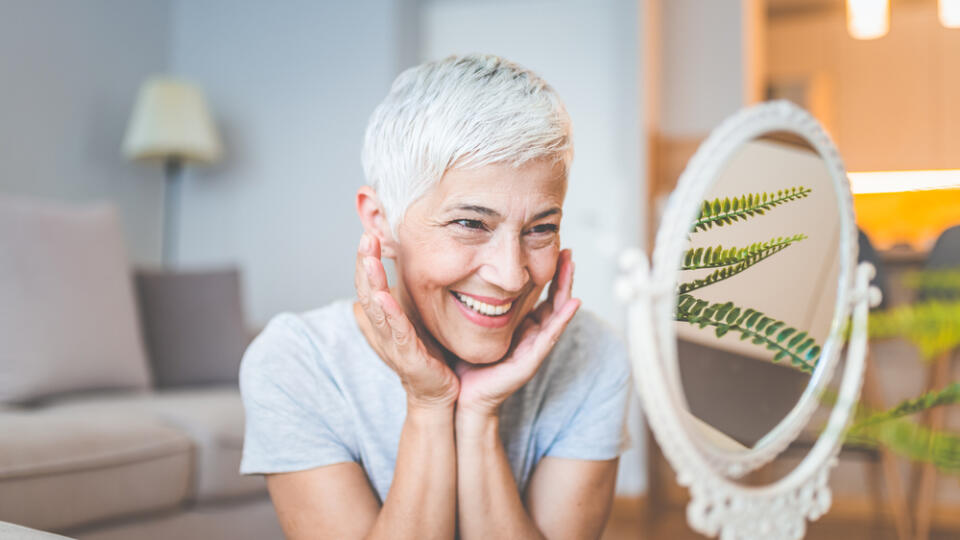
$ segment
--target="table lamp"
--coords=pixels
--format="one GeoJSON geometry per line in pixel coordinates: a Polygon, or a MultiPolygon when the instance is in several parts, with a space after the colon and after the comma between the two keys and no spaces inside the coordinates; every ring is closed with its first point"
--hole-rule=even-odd
{"type": "Polygon", "coordinates": [[[221,155],[221,144],[201,90],[197,87],[184,81],[163,77],[151,77],[141,87],[123,140],[123,153],[129,160],[162,163],[165,169],[166,179],[164,194],[163,260],[165,267],[173,263],[178,235],[179,205],[179,192],[183,167],[186,162],[208,164],[216,163],[221,155]]]}

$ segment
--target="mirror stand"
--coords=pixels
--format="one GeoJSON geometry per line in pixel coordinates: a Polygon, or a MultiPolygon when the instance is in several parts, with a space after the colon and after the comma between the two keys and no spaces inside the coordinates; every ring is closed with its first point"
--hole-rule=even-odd
{"type": "Polygon", "coordinates": [[[774,483],[763,486],[746,486],[719,472],[686,433],[685,401],[675,385],[661,383],[672,379],[668,372],[658,337],[673,334],[656,331],[657,325],[669,325],[670,321],[653,316],[663,304],[675,301],[672,284],[652,281],[648,258],[638,250],[628,250],[621,259],[622,276],[617,285],[619,297],[628,303],[629,335],[636,385],[652,431],[665,456],[676,471],[678,483],[690,490],[691,500],[687,508],[687,519],[692,529],[709,536],[718,536],[725,540],[759,538],[793,540],[804,537],[807,520],[816,520],[829,510],[832,501],[828,479],[843,441],[843,435],[860,391],[864,371],[867,342],[867,318],[869,307],[880,302],[880,291],[869,283],[876,271],[869,263],[859,263],[847,301],[852,313],[852,323],[843,376],[837,401],[831,413],[825,430],[803,461],[787,475],[774,483]]]}

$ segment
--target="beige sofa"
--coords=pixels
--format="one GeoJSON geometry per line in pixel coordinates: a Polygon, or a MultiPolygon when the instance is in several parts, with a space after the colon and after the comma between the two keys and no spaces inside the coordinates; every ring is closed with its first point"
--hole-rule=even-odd
{"type": "Polygon", "coordinates": [[[143,274],[137,278],[126,259],[117,214],[109,205],[71,205],[0,196],[0,536],[14,538],[49,537],[17,526],[83,539],[258,539],[283,538],[261,477],[241,477],[238,473],[243,437],[243,410],[236,384],[236,369],[243,346],[227,326],[239,327],[236,301],[227,312],[194,324],[190,318],[216,306],[196,292],[213,291],[211,275],[194,275],[185,280],[166,274],[143,274]],[[178,310],[176,297],[197,307],[178,310]],[[196,331],[182,344],[178,333],[196,331]],[[204,353],[204,358],[187,357],[191,351],[204,353]]]}

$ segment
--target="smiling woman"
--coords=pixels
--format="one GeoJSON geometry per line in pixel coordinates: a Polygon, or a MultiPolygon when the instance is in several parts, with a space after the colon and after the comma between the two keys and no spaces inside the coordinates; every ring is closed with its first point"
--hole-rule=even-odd
{"type": "Polygon", "coordinates": [[[364,229],[355,263],[357,297],[301,314],[278,314],[246,351],[240,370],[247,425],[241,473],[264,474],[284,530],[290,538],[596,538],[602,530],[612,502],[618,457],[627,444],[624,423],[630,375],[624,347],[605,324],[582,310],[572,291],[574,265],[569,250],[561,250],[560,227],[572,149],[568,116],[555,92],[534,73],[494,56],[466,56],[420,65],[401,74],[369,122],[362,158],[370,185],[358,189],[355,204],[364,229]],[[389,286],[381,258],[394,260],[398,279],[389,286]],[[537,303],[549,283],[547,299],[537,303]]]}

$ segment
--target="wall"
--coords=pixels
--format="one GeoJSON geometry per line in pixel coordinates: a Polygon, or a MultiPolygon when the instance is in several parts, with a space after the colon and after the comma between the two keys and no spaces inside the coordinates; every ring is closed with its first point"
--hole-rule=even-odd
{"type": "Polygon", "coordinates": [[[750,11],[751,0],[665,0],[661,2],[662,31],[662,63],[660,133],[672,137],[704,136],[729,115],[740,109],[750,91],[746,86],[748,66],[744,54],[744,36],[747,30],[745,13],[750,11]]]}
{"type": "Polygon", "coordinates": [[[747,104],[762,99],[764,56],[758,44],[764,40],[762,0],[718,0],[707,2],[696,0],[659,0],[658,30],[661,37],[656,55],[660,62],[658,95],[654,106],[658,111],[656,122],[651,125],[652,167],[648,181],[651,223],[657,224],[667,198],[692,155],[706,136],[725,119],[747,104]]]}
{"type": "Polygon", "coordinates": [[[386,93],[401,64],[413,62],[416,41],[399,30],[416,31],[400,8],[405,2],[377,0],[358,2],[289,1],[270,3],[213,0],[201,2],[177,1],[173,4],[172,70],[204,87],[224,139],[225,161],[212,168],[189,168],[183,188],[179,260],[184,268],[238,264],[242,268],[248,316],[255,325],[263,325],[275,313],[310,309],[353,294],[353,263],[361,229],[354,208],[354,192],[364,182],[360,161],[361,139],[369,114],[386,93]]]}
{"type": "MultiPolygon", "coordinates": [[[[583,299],[583,305],[623,330],[625,310],[613,294],[613,283],[617,274],[617,256],[624,247],[638,245],[644,236],[644,179],[640,172],[646,169],[641,112],[642,84],[638,86],[638,73],[641,73],[638,28],[642,28],[642,2],[611,0],[594,2],[568,1],[479,2],[447,1],[426,3],[423,7],[421,56],[424,60],[441,58],[454,53],[486,52],[501,55],[537,72],[553,86],[564,101],[573,122],[575,155],[564,209],[563,244],[572,248],[577,266],[574,294],[583,299]]],[[[638,415],[631,419],[636,447],[622,457],[618,491],[622,494],[639,493],[645,489],[642,425],[638,415]]]]}
{"type": "Polygon", "coordinates": [[[889,34],[880,39],[866,41],[852,39],[847,33],[844,12],[838,9],[770,18],[768,33],[767,68],[774,84],[806,86],[810,94],[819,93],[821,104],[810,109],[826,126],[836,141],[849,171],[862,171],[960,168],[960,104],[956,98],[960,90],[960,30],[944,28],[939,22],[934,1],[893,4],[889,34]]]}
{"type": "Polygon", "coordinates": [[[160,259],[160,234],[162,215],[163,175],[160,169],[126,162],[121,153],[121,143],[138,87],[145,77],[166,68],[170,25],[168,3],[145,0],[68,2],[49,0],[5,0],[0,18],[0,79],[2,86],[0,104],[0,192],[76,201],[112,200],[119,208],[128,251],[135,264],[154,264],[160,259]]]}

